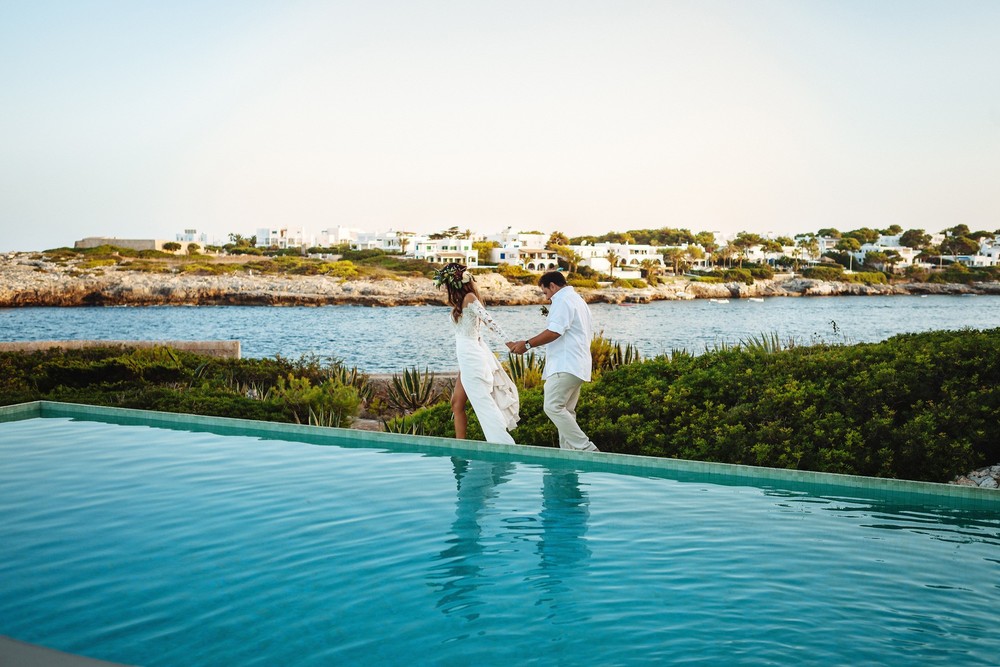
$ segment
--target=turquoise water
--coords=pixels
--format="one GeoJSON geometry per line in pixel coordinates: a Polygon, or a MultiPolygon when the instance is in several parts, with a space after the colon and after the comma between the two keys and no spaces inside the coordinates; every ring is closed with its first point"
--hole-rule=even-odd
{"type": "Polygon", "coordinates": [[[624,474],[570,459],[543,464],[495,456],[475,459],[373,448],[329,446],[229,435],[49,418],[0,423],[0,591],[0,634],[92,657],[143,665],[595,664],[995,664],[1000,638],[1000,507],[960,508],[890,493],[878,498],[833,487],[720,482],[694,474],[624,474]]]}
{"type": "MultiPolygon", "coordinates": [[[[305,354],[337,357],[370,373],[394,373],[415,365],[438,371],[457,370],[447,308],[434,306],[377,308],[355,306],[303,307],[198,307],[92,308],[32,308],[0,309],[0,341],[84,339],[113,340],[240,340],[243,357],[268,357],[280,354],[293,359],[305,354]]],[[[828,297],[770,298],[761,303],[734,299],[724,305],[706,300],[657,302],[641,305],[592,304],[595,328],[617,342],[632,344],[646,357],[682,349],[697,353],[722,344],[733,344],[761,334],[776,334],[783,342],[793,338],[798,344],[876,342],[895,334],[928,330],[1000,327],[1000,296],[882,296],[874,297],[828,297]]],[[[513,338],[530,337],[545,326],[539,306],[493,308],[497,320],[513,338]]]]}

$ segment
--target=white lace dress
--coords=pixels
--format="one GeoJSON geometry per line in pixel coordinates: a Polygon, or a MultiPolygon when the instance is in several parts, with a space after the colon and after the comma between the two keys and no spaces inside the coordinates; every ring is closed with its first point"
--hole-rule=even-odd
{"type": "Polygon", "coordinates": [[[519,399],[516,387],[501,365],[496,355],[482,337],[487,330],[502,343],[511,340],[478,300],[465,307],[457,323],[451,317],[456,335],[456,351],[462,383],[464,387],[488,442],[507,444],[514,444],[514,439],[506,432],[515,428],[519,419],[519,399]]]}

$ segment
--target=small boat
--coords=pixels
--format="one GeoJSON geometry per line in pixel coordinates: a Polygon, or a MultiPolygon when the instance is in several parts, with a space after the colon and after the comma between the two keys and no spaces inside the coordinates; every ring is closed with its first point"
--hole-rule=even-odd
{"type": "Polygon", "coordinates": [[[756,297],[749,297],[748,301],[755,302],[764,302],[764,298],[756,297]]]}
{"type": "Polygon", "coordinates": [[[729,303],[729,300],[727,299],[712,298],[708,300],[713,303],[718,303],[722,304],[725,303],[729,303]]]}

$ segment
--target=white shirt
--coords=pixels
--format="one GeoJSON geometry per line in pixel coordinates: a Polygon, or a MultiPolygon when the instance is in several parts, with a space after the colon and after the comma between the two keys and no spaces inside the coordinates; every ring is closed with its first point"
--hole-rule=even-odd
{"type": "Polygon", "coordinates": [[[547,322],[547,329],[561,336],[547,345],[543,379],[560,372],[569,373],[585,381],[591,381],[592,361],[590,347],[593,335],[591,313],[585,301],[569,286],[564,286],[552,295],[547,322]]]}

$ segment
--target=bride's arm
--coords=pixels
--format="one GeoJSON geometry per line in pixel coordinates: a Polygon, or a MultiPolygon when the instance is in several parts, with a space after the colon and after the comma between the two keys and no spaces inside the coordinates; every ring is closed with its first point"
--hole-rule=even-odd
{"type": "Polygon", "coordinates": [[[512,340],[505,332],[502,327],[498,324],[485,308],[479,300],[474,300],[468,307],[486,326],[498,339],[502,343],[512,340]]]}

